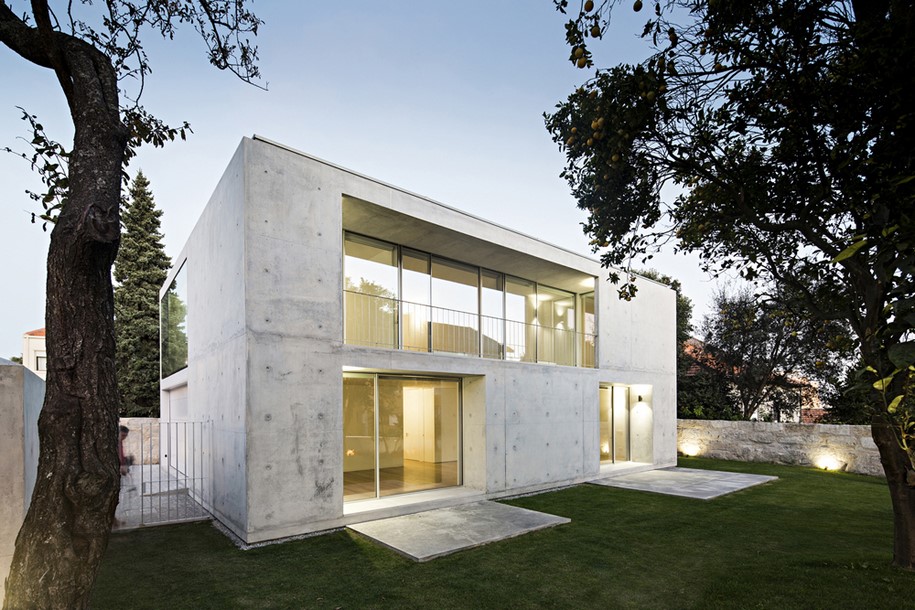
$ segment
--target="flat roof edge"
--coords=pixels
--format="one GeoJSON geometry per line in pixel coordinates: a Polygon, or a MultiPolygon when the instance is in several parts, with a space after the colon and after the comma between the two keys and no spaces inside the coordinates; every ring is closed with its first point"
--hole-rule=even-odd
{"type": "Polygon", "coordinates": [[[599,260],[545,240],[519,231],[448,205],[422,195],[358,172],[264,137],[254,134],[251,139],[268,144],[325,165],[411,196],[472,219],[540,243],[575,256],[590,262],[600,264],[599,260]]]}
{"type": "MultiPolygon", "coordinates": [[[[253,133],[252,139],[281,149],[363,179],[400,192],[464,216],[539,243],[577,257],[589,262],[597,264],[606,269],[612,269],[603,266],[600,260],[552,243],[540,238],[530,235],[437,201],[428,197],[358,172],[276,141],[253,133]]],[[[666,284],[634,272],[636,276],[652,283],[667,287],[666,284]]],[[[613,268],[613,270],[622,272],[626,271],[613,268]]]]}

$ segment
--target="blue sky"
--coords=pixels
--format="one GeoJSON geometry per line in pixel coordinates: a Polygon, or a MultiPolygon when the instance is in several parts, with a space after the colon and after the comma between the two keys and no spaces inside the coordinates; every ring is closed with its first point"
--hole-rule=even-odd
{"type": "MultiPolygon", "coordinates": [[[[208,65],[202,43],[190,29],[181,30],[173,43],[146,37],[152,68],[142,100],[147,109],[169,123],[190,122],[194,132],[187,142],[173,143],[163,149],[144,149],[129,170],[142,169],[149,179],[158,207],[164,211],[163,226],[167,254],[176,257],[242,136],[257,134],[574,251],[592,253],[579,224],[584,220],[560,175],[564,159],[544,128],[542,115],[590,75],[568,63],[562,17],[548,0],[467,0],[460,2],[411,2],[387,0],[334,2],[284,2],[261,0],[252,6],[265,23],[258,38],[265,91],[244,84],[208,65]]],[[[43,326],[45,267],[48,236],[28,220],[35,207],[23,190],[40,186],[24,161],[0,153],[0,278],[6,289],[0,321],[0,357],[20,355],[22,333],[43,326]]],[[[50,135],[68,144],[72,131],[66,106],[52,72],[34,67],[0,45],[0,69],[6,84],[0,91],[0,146],[19,148],[16,138],[27,134],[16,105],[37,114],[50,135]]],[[[598,66],[638,60],[645,52],[637,35],[646,17],[623,9],[612,32],[593,49],[598,66]]],[[[665,253],[652,260],[654,268],[680,279],[701,317],[715,285],[700,271],[697,258],[665,253]]],[[[20,0],[13,2],[14,11],[23,8],[20,0]]]]}

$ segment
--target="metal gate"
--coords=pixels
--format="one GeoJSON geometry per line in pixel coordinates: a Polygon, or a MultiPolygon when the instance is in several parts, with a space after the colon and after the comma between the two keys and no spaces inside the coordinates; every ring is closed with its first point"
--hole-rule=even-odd
{"type": "Polygon", "coordinates": [[[154,420],[140,423],[130,422],[128,440],[124,449],[129,465],[127,474],[121,477],[121,486],[115,524],[115,529],[130,529],[144,526],[210,519],[210,514],[203,508],[206,498],[204,451],[205,426],[203,422],[165,422],[154,420]]]}

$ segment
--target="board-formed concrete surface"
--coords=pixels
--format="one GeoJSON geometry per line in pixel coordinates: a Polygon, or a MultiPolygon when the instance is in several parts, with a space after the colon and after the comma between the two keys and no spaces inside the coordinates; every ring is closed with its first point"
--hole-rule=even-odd
{"type": "Polygon", "coordinates": [[[413,560],[422,562],[459,551],[510,538],[534,531],[567,523],[571,519],[489,501],[476,503],[349,525],[350,529],[413,560]]]}
{"type": "Polygon", "coordinates": [[[771,481],[778,478],[771,476],[674,467],[607,478],[591,480],[590,483],[599,485],[707,500],[771,481]]]}

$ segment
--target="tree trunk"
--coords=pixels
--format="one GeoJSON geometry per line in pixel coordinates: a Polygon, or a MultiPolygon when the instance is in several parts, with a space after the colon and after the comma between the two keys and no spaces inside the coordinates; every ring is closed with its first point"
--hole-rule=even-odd
{"type": "Polygon", "coordinates": [[[893,565],[909,570],[915,570],[915,486],[909,484],[910,475],[914,476],[905,451],[901,449],[889,424],[883,417],[874,417],[872,425],[872,435],[879,451],[881,460],[886,476],[894,514],[893,565]]]}
{"type": "Polygon", "coordinates": [[[37,479],[29,510],[19,532],[6,589],[5,608],[87,608],[92,586],[107,545],[119,491],[118,431],[111,267],[119,245],[119,212],[122,163],[126,144],[126,129],[119,120],[116,89],[98,85],[99,64],[96,57],[69,57],[74,89],[70,104],[76,130],[69,170],[70,194],[52,231],[48,259],[46,319],[48,368],[45,402],[38,422],[40,449],[37,479]]]}

